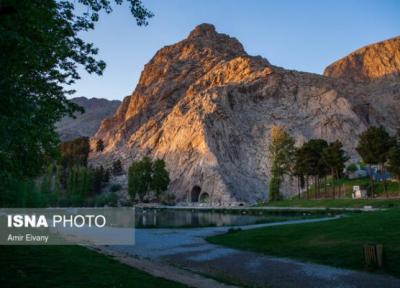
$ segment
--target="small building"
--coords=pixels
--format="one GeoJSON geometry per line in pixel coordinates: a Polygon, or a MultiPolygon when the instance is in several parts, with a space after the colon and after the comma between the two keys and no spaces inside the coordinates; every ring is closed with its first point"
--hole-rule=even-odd
{"type": "Polygon", "coordinates": [[[358,199],[367,198],[367,191],[365,189],[361,189],[361,186],[353,186],[352,198],[354,199],[358,199]]]}

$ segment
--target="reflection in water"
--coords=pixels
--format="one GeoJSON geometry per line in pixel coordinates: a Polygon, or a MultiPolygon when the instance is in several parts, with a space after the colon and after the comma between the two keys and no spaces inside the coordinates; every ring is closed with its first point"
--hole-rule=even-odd
{"type": "Polygon", "coordinates": [[[140,228],[153,227],[191,227],[214,226],[222,226],[245,225],[267,222],[282,221],[290,217],[299,216],[294,214],[276,215],[266,215],[259,213],[256,215],[228,214],[223,211],[208,211],[184,210],[162,209],[145,209],[135,208],[136,220],[136,227],[140,228]]]}

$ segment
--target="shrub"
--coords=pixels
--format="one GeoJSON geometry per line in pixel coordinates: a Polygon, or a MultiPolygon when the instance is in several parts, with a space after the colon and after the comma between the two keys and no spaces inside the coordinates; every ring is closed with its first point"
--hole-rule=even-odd
{"type": "Polygon", "coordinates": [[[119,184],[112,184],[110,188],[110,191],[114,193],[120,191],[122,188],[123,187],[119,184]]]}
{"type": "Polygon", "coordinates": [[[357,165],[354,163],[352,163],[348,165],[346,169],[347,171],[353,173],[357,171],[358,169],[357,165]]]}

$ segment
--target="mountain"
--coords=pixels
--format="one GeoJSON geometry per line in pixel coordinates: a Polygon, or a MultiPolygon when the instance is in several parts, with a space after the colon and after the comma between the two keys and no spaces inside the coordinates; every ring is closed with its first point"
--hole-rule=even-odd
{"type": "MultiPolygon", "coordinates": [[[[379,93],[385,98],[387,94],[394,99],[400,95],[398,81],[385,85],[356,83],[336,78],[284,69],[270,64],[267,60],[259,56],[249,56],[237,39],[216,32],[214,26],[205,23],[196,27],[187,38],[173,45],[167,46],[158,51],[149,63],[145,65],[138,84],[132,95],[125,98],[113,116],[104,120],[91,142],[94,146],[97,138],[105,142],[104,152],[93,152],[90,156],[90,163],[108,165],[115,159],[122,159],[125,169],[132,161],[146,155],[165,159],[172,183],[169,190],[176,194],[177,201],[197,201],[209,198],[213,204],[233,204],[243,202],[253,203],[267,198],[270,166],[267,153],[270,140],[270,128],[274,125],[283,125],[299,144],[310,138],[324,138],[330,141],[340,139],[352,156],[357,157],[354,151],[357,135],[371,125],[385,125],[392,133],[399,125],[400,108],[395,115],[384,115],[388,107],[381,108],[379,101],[367,103],[365,99],[372,99],[370,94],[379,93]]],[[[294,193],[296,185],[288,178],[282,189],[286,196],[294,193]]]]}
{"type": "Polygon", "coordinates": [[[397,37],[390,39],[361,48],[353,52],[347,56],[331,64],[325,69],[324,74],[329,77],[340,78],[357,82],[369,82],[373,80],[385,78],[386,79],[397,79],[400,75],[400,37],[397,37]]]}
{"type": "Polygon", "coordinates": [[[323,75],[337,79],[342,83],[346,83],[343,90],[346,94],[346,98],[352,102],[354,107],[368,124],[385,126],[388,130],[400,128],[400,68],[400,37],[395,37],[390,39],[366,46],[351,53],[347,56],[331,64],[325,70],[323,75]],[[370,118],[375,118],[375,122],[370,123],[370,118]]]}
{"type": "Polygon", "coordinates": [[[99,127],[102,120],[107,117],[112,116],[121,102],[117,100],[112,100],[93,98],[78,97],[76,98],[72,98],[70,101],[79,105],[85,109],[85,113],[75,113],[76,118],[68,117],[64,117],[61,121],[56,124],[56,130],[59,134],[62,141],[70,140],[78,137],[85,136],[91,137],[95,134],[99,127]]]}

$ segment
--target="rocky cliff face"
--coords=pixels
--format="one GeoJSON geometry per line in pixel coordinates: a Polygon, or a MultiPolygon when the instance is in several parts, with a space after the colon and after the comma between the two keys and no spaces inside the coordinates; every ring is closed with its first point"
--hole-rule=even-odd
{"type": "Polygon", "coordinates": [[[400,75],[400,36],[358,49],[347,56],[331,64],[325,69],[324,74],[329,77],[340,78],[350,81],[361,82],[369,82],[373,80],[385,78],[386,79],[397,79],[400,75]]]}
{"type": "Polygon", "coordinates": [[[326,76],[338,79],[345,87],[340,88],[344,91],[346,98],[353,103],[354,109],[368,124],[375,125],[383,125],[390,131],[394,133],[395,129],[400,127],[400,37],[396,37],[387,40],[366,46],[357,50],[345,57],[333,63],[326,68],[324,72],[326,76]]]}
{"type": "Polygon", "coordinates": [[[79,105],[85,109],[85,113],[75,113],[76,118],[66,117],[56,124],[56,129],[60,136],[61,141],[65,141],[84,136],[90,137],[94,135],[99,128],[101,122],[104,118],[112,116],[122,101],[93,98],[89,99],[84,97],[77,97],[70,100],[79,105]]]}
{"type": "MultiPolygon", "coordinates": [[[[207,195],[212,203],[254,202],[266,198],[269,178],[269,164],[267,150],[271,125],[282,125],[294,136],[299,144],[307,139],[321,137],[331,141],[341,139],[350,153],[354,153],[355,136],[372,124],[382,124],[393,130],[400,121],[391,116],[389,121],[379,108],[366,107],[365,99],[377,89],[383,93],[400,96],[398,86],[386,87],[387,92],[378,87],[361,84],[350,85],[345,81],[314,74],[287,70],[271,65],[265,58],[249,56],[237,40],[226,35],[217,33],[212,25],[204,24],[195,28],[186,39],[176,44],[162,48],[145,67],[134,93],[125,99],[112,117],[104,120],[92,141],[102,138],[106,146],[102,153],[92,153],[91,162],[106,164],[119,157],[127,167],[132,160],[147,155],[164,159],[170,172],[171,183],[170,188],[176,195],[178,201],[197,201],[207,195]]],[[[295,191],[289,179],[282,190],[288,195],[295,191]]]]}

